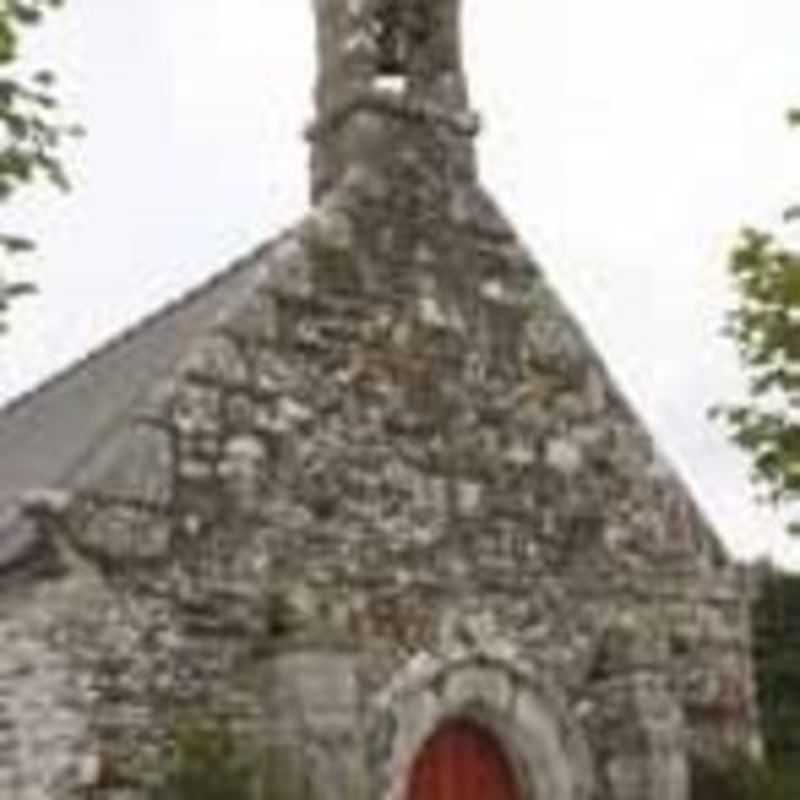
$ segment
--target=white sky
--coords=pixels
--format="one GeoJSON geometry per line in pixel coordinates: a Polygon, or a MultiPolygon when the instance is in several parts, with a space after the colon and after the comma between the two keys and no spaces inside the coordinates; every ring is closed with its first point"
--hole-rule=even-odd
{"type": "MultiPolygon", "coordinates": [[[[800,99],[800,60],[797,56],[800,4],[793,0],[465,0],[468,60],[474,104],[488,122],[480,144],[483,177],[599,346],[610,366],[731,547],[742,557],[768,551],[783,563],[800,566],[800,542],[789,545],[776,517],[753,505],[744,461],[705,418],[706,407],[735,393],[741,384],[734,355],[717,334],[727,302],[725,255],[738,228],[745,223],[774,224],[784,206],[800,197],[799,146],[783,124],[784,109],[800,99]]],[[[70,159],[77,190],[65,199],[39,192],[15,217],[40,238],[40,251],[29,267],[43,292],[14,312],[12,333],[0,344],[0,400],[22,392],[297,219],[306,208],[306,149],[299,132],[310,117],[314,70],[311,0],[69,0],[67,10],[55,16],[32,45],[32,61],[58,67],[67,101],[90,132],[70,159]]]]}

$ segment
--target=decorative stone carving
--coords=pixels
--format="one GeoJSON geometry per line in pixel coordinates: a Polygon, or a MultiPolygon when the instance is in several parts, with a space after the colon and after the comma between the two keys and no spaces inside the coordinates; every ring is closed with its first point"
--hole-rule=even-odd
{"type": "Polygon", "coordinates": [[[404,800],[411,764],[424,743],[442,723],[455,718],[470,719],[488,728],[506,750],[510,761],[518,765],[523,798],[546,797],[550,800],[590,800],[594,784],[593,765],[580,726],[567,710],[566,704],[550,684],[533,674],[501,661],[483,659],[476,661],[438,662],[412,679],[414,672],[409,670],[409,682],[395,686],[388,701],[384,697],[382,707],[393,710],[397,723],[391,757],[379,773],[382,777],[374,791],[383,800],[404,800]]]}

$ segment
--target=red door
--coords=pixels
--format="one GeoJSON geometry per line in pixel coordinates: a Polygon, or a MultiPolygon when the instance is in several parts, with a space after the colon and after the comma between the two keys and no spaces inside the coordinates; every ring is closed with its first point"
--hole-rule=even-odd
{"type": "Polygon", "coordinates": [[[479,726],[467,721],[454,721],[446,725],[431,737],[415,760],[412,771],[408,800],[521,800],[510,766],[494,736],[479,726]]]}

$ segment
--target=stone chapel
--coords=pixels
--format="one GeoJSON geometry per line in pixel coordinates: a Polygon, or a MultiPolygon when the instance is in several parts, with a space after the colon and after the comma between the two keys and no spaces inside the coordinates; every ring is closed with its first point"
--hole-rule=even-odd
{"type": "Polygon", "coordinates": [[[618,389],[597,353],[478,179],[475,144],[480,122],[470,105],[461,51],[460,0],[314,0],[319,68],[311,146],[311,210],[302,222],[0,411],[0,799],[13,800],[144,800],[149,767],[167,752],[175,720],[185,713],[220,714],[250,743],[278,742],[289,750],[313,800],[688,800],[691,765],[731,747],[758,748],[746,572],[732,561],[618,389]]]}

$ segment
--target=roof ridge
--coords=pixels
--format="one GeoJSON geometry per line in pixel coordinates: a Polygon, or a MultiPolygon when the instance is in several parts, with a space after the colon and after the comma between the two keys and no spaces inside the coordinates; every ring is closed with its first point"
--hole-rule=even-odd
{"type": "Polygon", "coordinates": [[[43,393],[66,380],[96,360],[123,345],[140,332],[190,303],[200,295],[215,288],[223,281],[245,269],[255,261],[265,256],[282,241],[291,235],[294,225],[285,229],[276,236],[258,245],[245,255],[237,258],[222,270],[213,272],[209,277],[191,287],[107,338],[76,360],[71,362],[37,384],[13,398],[4,405],[0,405],[0,423],[6,417],[13,415],[19,408],[43,393]]]}

